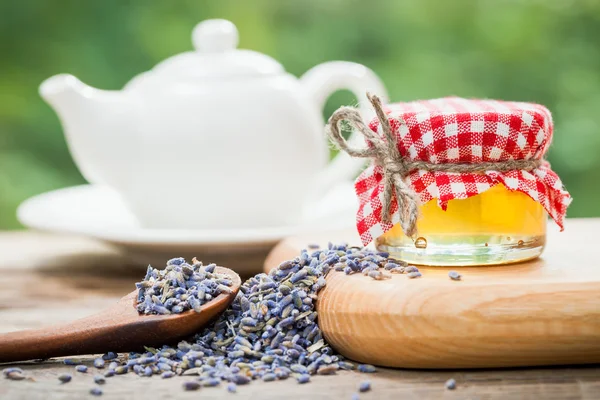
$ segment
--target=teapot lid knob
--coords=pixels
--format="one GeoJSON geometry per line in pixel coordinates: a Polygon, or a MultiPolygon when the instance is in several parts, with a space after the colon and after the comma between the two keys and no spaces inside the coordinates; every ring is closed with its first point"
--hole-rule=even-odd
{"type": "Polygon", "coordinates": [[[192,39],[195,49],[202,52],[219,53],[235,49],[238,43],[239,37],[236,26],[232,22],[222,19],[212,19],[203,21],[196,25],[192,33],[192,39]]]}

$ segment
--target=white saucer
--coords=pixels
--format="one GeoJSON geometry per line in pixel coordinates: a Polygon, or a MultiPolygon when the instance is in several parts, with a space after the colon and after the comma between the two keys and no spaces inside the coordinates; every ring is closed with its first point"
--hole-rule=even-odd
{"type": "Polygon", "coordinates": [[[60,233],[78,234],[101,240],[117,247],[136,262],[143,263],[163,263],[169,258],[180,256],[205,256],[215,258],[210,260],[216,262],[224,258],[235,258],[238,272],[256,272],[260,270],[262,261],[272,246],[285,237],[293,235],[349,228],[354,225],[357,202],[351,183],[346,183],[334,188],[317,204],[312,208],[313,212],[299,225],[249,229],[212,229],[200,230],[146,229],[141,226],[133,214],[126,209],[117,193],[106,187],[93,185],[84,185],[62,189],[38,195],[23,202],[17,210],[17,218],[25,227],[60,233]]]}

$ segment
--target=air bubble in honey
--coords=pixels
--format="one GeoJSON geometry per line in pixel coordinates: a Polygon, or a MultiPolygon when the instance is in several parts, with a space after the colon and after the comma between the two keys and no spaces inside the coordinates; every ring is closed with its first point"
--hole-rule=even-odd
{"type": "Polygon", "coordinates": [[[519,240],[518,242],[518,246],[523,246],[524,242],[523,240],[519,240]]]}
{"type": "Polygon", "coordinates": [[[416,248],[423,249],[427,248],[427,240],[423,237],[418,237],[415,241],[414,243],[416,248]]]}

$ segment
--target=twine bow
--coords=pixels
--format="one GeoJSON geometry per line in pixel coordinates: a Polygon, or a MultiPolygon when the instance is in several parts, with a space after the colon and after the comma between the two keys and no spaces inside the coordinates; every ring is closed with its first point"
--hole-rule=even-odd
{"type": "Polygon", "coordinates": [[[479,173],[491,170],[501,172],[516,170],[532,170],[539,167],[542,163],[542,159],[512,160],[496,162],[466,163],[434,163],[418,160],[411,160],[402,156],[398,149],[396,136],[391,129],[390,123],[383,109],[381,101],[378,96],[367,93],[367,97],[371,103],[375,111],[383,133],[383,138],[364,124],[360,111],[351,107],[341,107],[333,113],[328,122],[326,129],[327,135],[337,148],[344,151],[353,157],[364,158],[370,158],[383,168],[384,194],[382,213],[382,222],[391,223],[391,207],[392,197],[395,193],[398,208],[400,225],[407,236],[412,237],[416,235],[416,224],[419,213],[419,198],[410,185],[405,182],[405,178],[411,171],[418,170],[437,171],[463,173],[479,173]],[[342,136],[339,125],[343,121],[348,122],[363,135],[370,145],[366,148],[352,148],[342,136]]]}

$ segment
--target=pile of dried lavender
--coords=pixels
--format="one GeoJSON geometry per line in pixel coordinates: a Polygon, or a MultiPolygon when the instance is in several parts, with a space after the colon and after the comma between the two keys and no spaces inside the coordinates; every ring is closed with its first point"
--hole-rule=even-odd
{"type": "Polygon", "coordinates": [[[149,314],[163,314],[180,313],[191,309],[197,312],[201,312],[201,306],[222,293],[230,293],[232,282],[226,275],[215,272],[216,264],[210,264],[205,266],[194,258],[191,265],[182,258],[175,258],[168,261],[165,269],[159,270],[148,266],[145,278],[135,286],[138,288],[137,309],[140,313],[149,314]]]}
{"type": "MultiPolygon", "coordinates": [[[[396,262],[388,259],[388,255],[361,248],[329,245],[327,249],[311,251],[303,250],[298,257],[284,262],[268,274],[259,274],[243,283],[234,302],[214,323],[195,336],[192,341],[181,341],[175,349],[165,345],[159,349],[148,348],[146,354],[130,353],[126,360],[114,361],[108,366],[108,376],[133,372],[142,376],[161,374],[164,379],[177,375],[198,375],[197,381],[185,382],[184,389],[195,390],[202,386],[217,386],[223,379],[235,385],[246,384],[255,379],[266,381],[286,379],[293,376],[300,383],[308,383],[311,374],[330,375],[341,369],[355,369],[354,364],[345,361],[326,344],[318,325],[315,304],[318,291],[326,285],[325,275],[331,270],[349,267],[353,271],[358,272],[367,268],[372,272],[396,262]]],[[[375,372],[375,367],[368,365],[358,365],[359,372],[375,372]]]]}
{"type": "Polygon", "coordinates": [[[339,262],[333,267],[337,271],[344,271],[347,275],[360,272],[376,280],[386,279],[392,277],[379,269],[382,267],[388,272],[400,274],[406,274],[411,279],[417,278],[422,276],[417,267],[410,265],[404,261],[388,259],[389,254],[381,252],[375,253],[367,252],[366,256],[359,252],[353,252],[340,257],[339,262]]]}
{"type": "MultiPolygon", "coordinates": [[[[390,259],[388,254],[375,252],[368,249],[330,244],[327,249],[303,250],[297,258],[283,262],[268,274],[261,273],[245,281],[232,304],[219,318],[189,341],[182,341],[174,348],[165,345],[158,349],[150,348],[144,353],[131,353],[120,356],[109,352],[93,363],[96,368],[107,368],[106,378],[131,372],[147,377],[160,374],[163,380],[177,375],[198,376],[194,381],[185,381],[182,387],[186,390],[196,390],[203,386],[219,386],[222,381],[228,381],[227,390],[235,393],[237,385],[245,385],[258,378],[266,382],[294,377],[298,383],[308,383],[312,374],[330,375],[341,369],[353,369],[365,373],[377,372],[374,366],[362,364],[357,366],[336,355],[323,338],[317,322],[316,300],[318,292],[326,285],[325,275],[334,270],[343,271],[347,274],[362,272],[374,279],[382,279],[389,276],[380,269],[396,273],[406,273],[411,277],[421,276],[417,269],[399,261],[390,259]],[[104,361],[111,361],[106,367],[104,361]]],[[[219,293],[228,290],[230,283],[214,272],[214,263],[205,267],[194,259],[191,266],[181,258],[169,260],[165,270],[148,269],[145,279],[136,285],[140,290],[138,311],[147,313],[183,312],[211,299],[219,293]]],[[[95,388],[92,394],[101,395],[101,389],[95,388]]],[[[370,386],[366,384],[359,388],[365,392],[370,386]]],[[[75,364],[69,360],[65,360],[66,364],[75,364]]]]}

